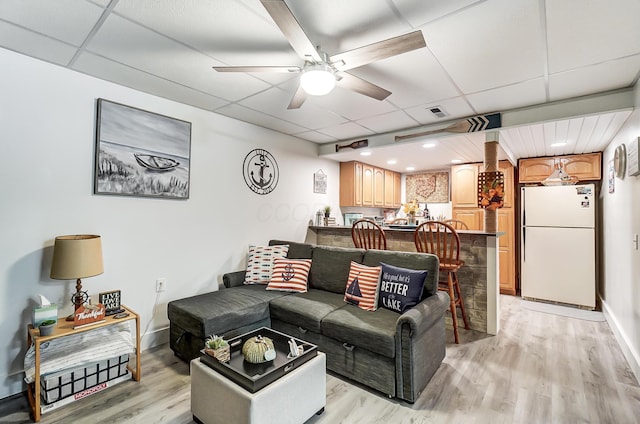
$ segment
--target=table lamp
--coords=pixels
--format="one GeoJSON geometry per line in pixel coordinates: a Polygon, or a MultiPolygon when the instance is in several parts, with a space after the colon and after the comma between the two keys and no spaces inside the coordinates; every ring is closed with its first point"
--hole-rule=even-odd
{"type": "MultiPolygon", "coordinates": [[[[88,298],[87,292],[82,290],[81,278],[89,277],[101,274],[104,272],[103,265],[101,241],[101,237],[97,235],[67,235],[55,237],[54,249],[50,277],[51,279],[68,280],[76,279],[76,292],[72,295],[71,300],[74,305],[74,312],[84,304],[88,298]]],[[[73,314],[66,319],[73,320],[73,314]]]]}

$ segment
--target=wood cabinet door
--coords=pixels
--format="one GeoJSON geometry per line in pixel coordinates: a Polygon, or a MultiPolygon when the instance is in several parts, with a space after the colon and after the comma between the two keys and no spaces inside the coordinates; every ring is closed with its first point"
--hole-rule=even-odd
{"type": "Polygon", "coordinates": [[[477,208],[478,204],[477,179],[478,179],[478,164],[467,164],[465,165],[460,165],[452,166],[451,170],[452,208],[477,208]]]}
{"type": "Polygon", "coordinates": [[[394,176],[395,172],[388,170],[384,170],[384,207],[394,207],[395,189],[395,181],[394,176]]]}
{"type": "Polygon", "coordinates": [[[520,159],[519,164],[519,183],[532,183],[541,182],[554,172],[555,160],[552,158],[531,158],[529,159],[520,159]]]}
{"type": "Polygon", "coordinates": [[[342,162],[340,165],[340,206],[362,206],[362,163],[353,161],[351,162],[342,162]]]}
{"type": "Polygon", "coordinates": [[[362,180],[363,178],[362,187],[362,206],[374,206],[374,167],[370,165],[363,164],[362,169],[362,180]]]}
{"type": "Polygon", "coordinates": [[[594,153],[592,154],[587,154],[567,156],[562,157],[558,159],[563,163],[564,170],[568,175],[577,177],[580,181],[595,180],[601,180],[601,153],[594,153]]]}
{"type": "Polygon", "coordinates": [[[394,172],[394,195],[393,208],[397,208],[401,206],[401,174],[396,172],[394,172]]]}
{"type": "Polygon", "coordinates": [[[515,233],[514,220],[514,209],[498,209],[498,231],[507,233],[498,238],[499,246],[499,274],[500,292],[504,294],[516,295],[515,269],[515,258],[514,237],[515,233]]]}
{"type": "Polygon", "coordinates": [[[455,219],[462,221],[467,224],[469,230],[482,230],[484,217],[482,209],[475,208],[477,209],[453,209],[452,215],[454,220],[455,219]]]}
{"type": "Polygon", "coordinates": [[[515,184],[514,179],[514,168],[509,161],[501,161],[499,164],[499,170],[503,172],[504,178],[504,208],[509,208],[513,207],[514,197],[515,184]]]}
{"type": "Polygon", "coordinates": [[[385,173],[384,169],[378,168],[373,168],[374,176],[374,201],[373,203],[375,207],[383,207],[385,199],[385,186],[384,179],[385,173]]]}

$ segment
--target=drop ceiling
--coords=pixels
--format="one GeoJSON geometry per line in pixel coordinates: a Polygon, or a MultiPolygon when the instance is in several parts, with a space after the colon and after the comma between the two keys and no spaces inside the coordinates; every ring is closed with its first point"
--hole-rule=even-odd
{"type": "Polygon", "coordinates": [[[426,47],[356,68],[349,71],[392,92],[383,102],[338,87],[324,97],[309,97],[299,110],[286,109],[298,85],[299,74],[237,73],[216,73],[211,66],[302,65],[301,61],[259,0],[210,0],[188,1],[162,0],[4,0],[0,2],[0,46],[86,74],[318,143],[320,154],[341,161],[355,158],[402,172],[412,165],[416,170],[445,168],[453,158],[469,162],[482,161],[484,133],[430,137],[438,146],[425,150],[423,140],[394,144],[392,135],[409,133],[414,129],[439,128],[463,118],[494,112],[503,112],[503,127],[499,132],[502,159],[602,151],[619,129],[633,108],[631,90],[640,74],[640,0],[585,1],[581,0],[285,0],[309,38],[331,55],[417,30],[424,34],[426,47]],[[572,112],[574,100],[591,95],[621,92],[627,100],[572,112]],[[347,148],[336,155],[334,145],[364,138],[371,139],[371,156],[364,158],[347,148]],[[439,106],[447,116],[438,119],[429,110],[439,106]],[[568,143],[561,148],[548,147],[559,140],[568,143]],[[546,106],[545,113],[535,113],[546,106]]]}

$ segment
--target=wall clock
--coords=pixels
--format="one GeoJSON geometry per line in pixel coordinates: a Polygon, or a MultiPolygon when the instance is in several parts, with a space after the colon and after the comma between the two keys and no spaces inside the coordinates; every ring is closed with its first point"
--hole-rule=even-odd
{"type": "Polygon", "coordinates": [[[617,178],[623,179],[626,169],[626,148],[624,143],[618,146],[615,150],[614,157],[614,171],[617,178]]]}

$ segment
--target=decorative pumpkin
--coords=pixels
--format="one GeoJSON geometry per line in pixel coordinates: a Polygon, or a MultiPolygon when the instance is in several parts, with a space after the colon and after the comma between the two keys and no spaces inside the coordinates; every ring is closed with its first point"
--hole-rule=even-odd
{"type": "Polygon", "coordinates": [[[245,341],[242,350],[243,355],[246,361],[252,363],[261,363],[273,360],[276,356],[276,353],[273,342],[270,338],[258,335],[245,341]]]}

